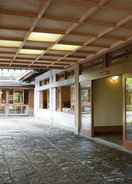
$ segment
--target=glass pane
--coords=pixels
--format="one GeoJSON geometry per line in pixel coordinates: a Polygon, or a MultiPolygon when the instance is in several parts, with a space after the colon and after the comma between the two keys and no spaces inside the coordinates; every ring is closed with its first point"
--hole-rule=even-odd
{"type": "Polygon", "coordinates": [[[13,104],[13,90],[12,89],[8,91],[8,102],[9,104],[13,104]]]}
{"type": "Polygon", "coordinates": [[[127,138],[128,140],[132,140],[132,76],[130,79],[129,76],[126,80],[126,132],[127,138]]]}
{"type": "Polygon", "coordinates": [[[23,91],[15,91],[14,96],[14,103],[23,103],[23,91]]]}
{"type": "Polygon", "coordinates": [[[0,103],[2,104],[6,104],[6,90],[0,90],[0,103]]]}
{"type": "Polygon", "coordinates": [[[86,133],[91,135],[91,82],[87,83],[87,85],[85,84],[86,85],[81,85],[80,96],[81,110],[80,108],[81,114],[81,130],[86,132],[88,132],[86,133]]]}

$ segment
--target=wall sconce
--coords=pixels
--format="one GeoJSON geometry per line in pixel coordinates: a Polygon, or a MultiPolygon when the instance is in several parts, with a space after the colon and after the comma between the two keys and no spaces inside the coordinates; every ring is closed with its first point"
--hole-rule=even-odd
{"type": "Polygon", "coordinates": [[[110,79],[111,82],[116,83],[118,82],[119,78],[119,76],[112,76],[110,79]]]}
{"type": "Polygon", "coordinates": [[[110,78],[114,81],[117,81],[119,78],[119,76],[114,76],[110,78]]]}

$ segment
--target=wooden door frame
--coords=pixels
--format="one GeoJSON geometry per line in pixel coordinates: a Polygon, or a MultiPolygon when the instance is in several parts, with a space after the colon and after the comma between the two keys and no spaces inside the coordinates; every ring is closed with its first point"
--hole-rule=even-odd
{"type": "Polygon", "coordinates": [[[122,79],[123,93],[123,143],[124,147],[125,147],[132,150],[132,139],[130,142],[127,138],[126,130],[127,132],[126,123],[126,78],[128,77],[132,77],[132,74],[128,73],[124,74],[123,73],[122,79]]]}
{"type": "Polygon", "coordinates": [[[81,88],[80,86],[80,134],[86,136],[93,137],[94,136],[94,132],[93,119],[93,82],[94,81],[90,80],[90,87],[91,93],[90,91],[91,95],[90,93],[91,105],[91,124],[90,135],[88,135],[88,131],[85,131],[85,130],[81,128],[81,89],[88,89],[88,87],[85,87],[81,88]]]}

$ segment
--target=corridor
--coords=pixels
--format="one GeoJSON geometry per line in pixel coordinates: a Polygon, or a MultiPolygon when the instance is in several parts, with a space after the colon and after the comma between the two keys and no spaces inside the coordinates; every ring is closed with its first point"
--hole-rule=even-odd
{"type": "Polygon", "coordinates": [[[0,118],[0,184],[86,184],[84,183],[93,184],[114,184],[118,183],[123,184],[132,184],[132,155],[115,150],[95,143],[87,139],[76,136],[72,133],[65,130],[49,126],[38,120],[31,118],[12,118],[8,119],[0,118]]]}

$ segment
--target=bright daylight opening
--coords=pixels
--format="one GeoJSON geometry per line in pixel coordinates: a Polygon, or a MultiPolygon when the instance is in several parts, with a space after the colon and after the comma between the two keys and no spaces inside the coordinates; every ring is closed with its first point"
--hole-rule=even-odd
{"type": "Polygon", "coordinates": [[[21,70],[15,69],[17,70],[11,69],[0,69],[0,82],[7,80],[6,81],[10,80],[19,81],[19,77],[20,78],[24,75],[25,75],[31,71],[29,70],[21,70]]]}
{"type": "Polygon", "coordinates": [[[17,115],[32,115],[33,111],[33,95],[34,93],[33,88],[31,83],[29,84],[22,80],[23,77],[29,75],[30,72],[31,74],[31,71],[14,69],[0,69],[0,115],[8,116],[17,115]]]}

